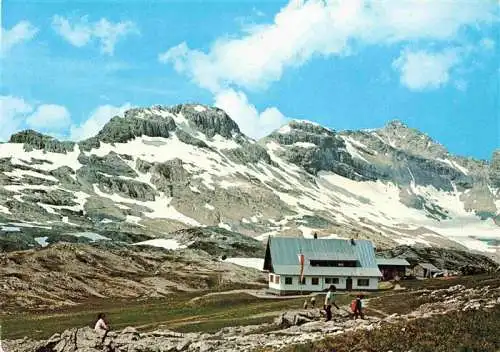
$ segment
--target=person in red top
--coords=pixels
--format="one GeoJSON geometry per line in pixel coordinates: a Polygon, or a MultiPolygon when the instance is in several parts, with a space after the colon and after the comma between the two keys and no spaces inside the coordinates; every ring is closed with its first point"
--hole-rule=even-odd
{"type": "Polygon", "coordinates": [[[353,315],[355,320],[359,317],[362,319],[364,319],[363,309],[362,304],[362,300],[363,296],[360,294],[358,294],[355,300],[352,301],[351,306],[351,310],[353,311],[353,315]]]}

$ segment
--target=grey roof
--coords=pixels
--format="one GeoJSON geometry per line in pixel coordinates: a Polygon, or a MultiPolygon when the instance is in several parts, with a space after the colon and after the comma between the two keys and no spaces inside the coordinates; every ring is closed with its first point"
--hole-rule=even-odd
{"type": "MultiPolygon", "coordinates": [[[[380,277],[382,276],[378,268],[347,267],[321,267],[305,265],[304,268],[304,276],[322,276],[343,277],[347,276],[362,277],[380,277]]],[[[300,265],[273,265],[274,273],[281,275],[300,275],[300,265]]]]}
{"type": "Polygon", "coordinates": [[[350,253],[330,252],[328,253],[302,252],[307,259],[310,260],[323,260],[350,261],[354,261],[358,260],[358,258],[354,253],[350,253]]]}
{"type": "Polygon", "coordinates": [[[367,240],[355,240],[354,246],[350,240],[338,239],[310,239],[295,237],[269,237],[269,244],[273,271],[277,273],[290,274],[298,274],[300,269],[298,256],[301,252],[305,258],[304,271],[306,275],[358,276],[381,276],[375,258],[375,254],[372,242],[367,240]],[[358,262],[359,267],[311,267],[308,262],[312,259],[321,260],[354,260],[358,262]]]}
{"type": "Polygon", "coordinates": [[[410,264],[406,259],[402,258],[376,258],[376,261],[379,266],[381,265],[392,266],[410,266],[410,264]]]}
{"type": "Polygon", "coordinates": [[[439,269],[432,264],[430,263],[418,263],[418,265],[425,269],[433,271],[440,271],[440,269],[439,269]]]}

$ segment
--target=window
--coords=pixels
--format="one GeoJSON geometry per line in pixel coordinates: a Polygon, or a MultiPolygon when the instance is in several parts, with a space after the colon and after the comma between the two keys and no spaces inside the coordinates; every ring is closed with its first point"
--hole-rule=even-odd
{"type": "Polygon", "coordinates": [[[275,278],[274,282],[277,284],[281,283],[280,282],[280,276],[276,275],[275,274],[274,280],[275,278]]]}
{"type": "Polygon", "coordinates": [[[319,278],[315,277],[314,277],[312,278],[311,279],[311,284],[314,285],[319,285],[319,278]]]}
{"type": "Polygon", "coordinates": [[[342,261],[336,260],[320,260],[314,259],[310,260],[310,266],[329,267],[357,267],[358,265],[356,260],[346,260],[342,261]]]}
{"type": "Polygon", "coordinates": [[[292,285],[293,283],[293,278],[291,277],[285,277],[285,285],[292,285]]]}
{"type": "Polygon", "coordinates": [[[339,284],[339,278],[325,278],[325,284],[339,284]]]}
{"type": "Polygon", "coordinates": [[[269,282],[272,283],[273,283],[274,279],[274,275],[273,274],[269,274],[269,282]]]}
{"type": "Polygon", "coordinates": [[[360,286],[369,286],[369,279],[357,279],[357,285],[360,286]]]}
{"type": "Polygon", "coordinates": [[[302,282],[299,283],[302,285],[306,285],[306,279],[304,276],[301,281],[300,278],[298,279],[302,282]]]}

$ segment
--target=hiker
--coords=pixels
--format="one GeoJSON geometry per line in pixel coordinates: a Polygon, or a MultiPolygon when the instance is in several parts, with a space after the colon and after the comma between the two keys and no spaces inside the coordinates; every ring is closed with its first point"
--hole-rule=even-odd
{"type": "Polygon", "coordinates": [[[109,327],[106,321],[106,317],[104,313],[100,313],[98,316],[96,323],[94,328],[95,332],[102,336],[101,344],[105,342],[104,341],[109,331],[109,327]]]}
{"type": "Polygon", "coordinates": [[[353,313],[354,320],[355,320],[359,317],[362,319],[364,319],[363,309],[362,304],[362,300],[363,296],[360,294],[358,294],[356,298],[356,299],[351,302],[351,309],[353,313]]]}
{"type": "Polygon", "coordinates": [[[310,301],[311,306],[314,310],[316,302],[316,297],[314,296],[312,296],[310,300],[310,301]]]}
{"type": "Polygon", "coordinates": [[[336,304],[334,301],[334,292],[336,291],[336,287],[334,285],[330,285],[329,289],[325,297],[324,308],[326,312],[326,321],[330,321],[332,319],[332,315],[331,308],[333,304],[337,309],[340,309],[336,304]]]}

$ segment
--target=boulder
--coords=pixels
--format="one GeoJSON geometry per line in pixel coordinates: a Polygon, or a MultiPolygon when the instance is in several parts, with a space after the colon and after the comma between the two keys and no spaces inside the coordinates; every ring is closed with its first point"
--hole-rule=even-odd
{"type": "Polygon", "coordinates": [[[320,319],[321,315],[319,310],[310,310],[308,311],[302,311],[288,312],[282,313],[279,317],[275,319],[275,324],[282,328],[286,328],[292,326],[299,326],[312,321],[320,319]]]}
{"type": "Polygon", "coordinates": [[[193,342],[189,339],[185,339],[181,341],[176,345],[176,351],[186,351],[191,344],[193,342]]]}
{"type": "MultiPolygon", "coordinates": [[[[100,345],[101,338],[94,330],[89,327],[80,328],[72,329],[67,330],[62,333],[59,342],[52,347],[52,351],[57,352],[65,352],[84,351],[91,351],[100,345]]],[[[45,345],[45,347],[49,347],[50,343],[45,345]]]]}

